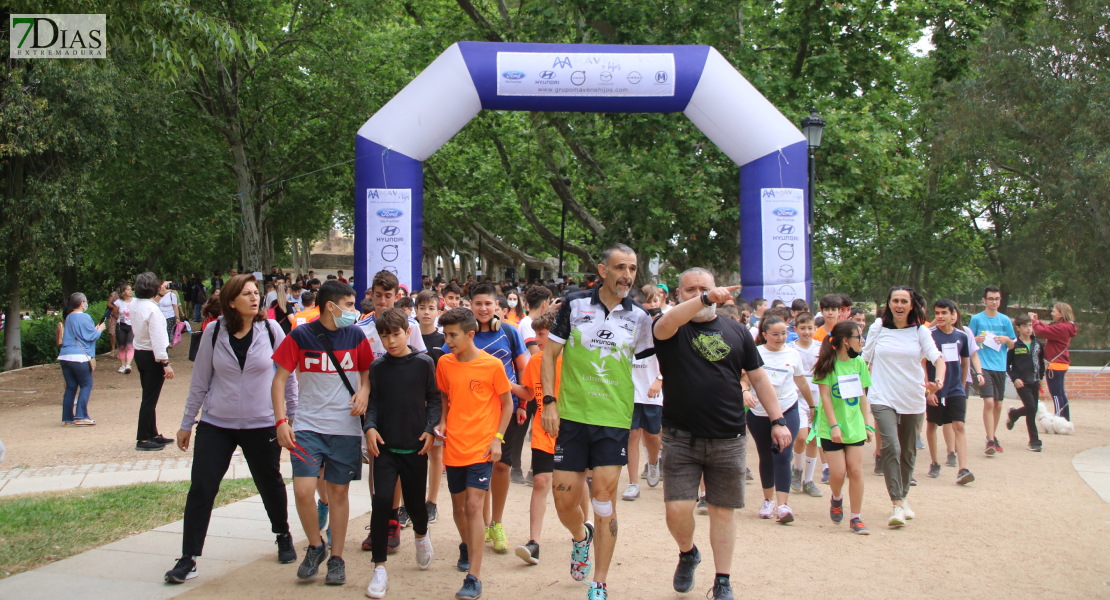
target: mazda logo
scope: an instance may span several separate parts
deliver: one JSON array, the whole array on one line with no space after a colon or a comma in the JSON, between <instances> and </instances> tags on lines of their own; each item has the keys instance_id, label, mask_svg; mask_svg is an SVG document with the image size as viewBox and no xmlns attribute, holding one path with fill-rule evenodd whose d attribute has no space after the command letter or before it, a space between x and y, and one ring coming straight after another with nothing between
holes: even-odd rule
<instances>
[{"instance_id":1,"label":"mazda logo","mask_svg":"<svg viewBox=\"0 0 1110 600\"><path fill-rule=\"evenodd\" d=\"M778 227L777 230L780 234L793 234L796 228L792 225L785 225L785 224Z\"/></svg>"},{"instance_id":2,"label":"mazda logo","mask_svg":"<svg viewBox=\"0 0 1110 600\"><path fill-rule=\"evenodd\" d=\"M386 226L381 229L381 234L387 236L396 236L399 232L399 228L395 226Z\"/></svg>"},{"instance_id":3,"label":"mazda logo","mask_svg":"<svg viewBox=\"0 0 1110 600\"><path fill-rule=\"evenodd\" d=\"M608 330L601 330L597 332L597 337L601 339L607 340L612 339L613 335L614 335L612 331Z\"/></svg>"}]
</instances>

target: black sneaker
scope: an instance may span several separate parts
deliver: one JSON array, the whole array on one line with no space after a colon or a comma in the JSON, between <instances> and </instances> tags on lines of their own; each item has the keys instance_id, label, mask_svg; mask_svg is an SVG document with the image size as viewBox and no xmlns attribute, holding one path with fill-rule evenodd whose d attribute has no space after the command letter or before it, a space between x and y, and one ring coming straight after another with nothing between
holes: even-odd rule
<instances>
[{"instance_id":1,"label":"black sneaker","mask_svg":"<svg viewBox=\"0 0 1110 600\"><path fill-rule=\"evenodd\" d=\"M951 467L957 467L958 465L957 454L954 452L949 452L947 455L946 466Z\"/></svg>"},{"instance_id":2,"label":"black sneaker","mask_svg":"<svg viewBox=\"0 0 1110 600\"><path fill-rule=\"evenodd\" d=\"M673 579L673 587L676 592L683 593L691 591L695 585L695 575L696 569L701 560L700 552L695 545L693 549L693 554L680 553L679 560Z\"/></svg>"},{"instance_id":3,"label":"black sneaker","mask_svg":"<svg viewBox=\"0 0 1110 600\"><path fill-rule=\"evenodd\" d=\"M539 546L534 540L530 540L527 544L517 547L515 550L516 555L530 565L535 565L539 563Z\"/></svg>"},{"instance_id":4,"label":"black sneaker","mask_svg":"<svg viewBox=\"0 0 1110 600\"><path fill-rule=\"evenodd\" d=\"M526 484L530 486L534 484L534 474L532 470L530 470L526 476L525 479Z\"/></svg>"},{"instance_id":5,"label":"black sneaker","mask_svg":"<svg viewBox=\"0 0 1110 600\"><path fill-rule=\"evenodd\" d=\"M480 598L482 594L482 585L480 581L472 575L468 574L464 580L462 588L456 593L455 598L462 600L474 600Z\"/></svg>"},{"instance_id":6,"label":"black sneaker","mask_svg":"<svg viewBox=\"0 0 1110 600\"><path fill-rule=\"evenodd\" d=\"M1028 450L1035 452L1042 452L1042 443L1039 439L1038 441L1029 443Z\"/></svg>"},{"instance_id":7,"label":"black sneaker","mask_svg":"<svg viewBox=\"0 0 1110 600\"><path fill-rule=\"evenodd\" d=\"M1016 407L1012 407L1007 411L1008 418L1006 424L1007 430L1013 430L1016 423L1017 418L1014 416L1014 412L1017 410Z\"/></svg>"},{"instance_id":8,"label":"black sneaker","mask_svg":"<svg viewBox=\"0 0 1110 600\"><path fill-rule=\"evenodd\" d=\"M470 563L467 545L463 543L459 545L460 556L456 565L458 570L462 572L466 572L469 571Z\"/></svg>"},{"instance_id":9,"label":"black sneaker","mask_svg":"<svg viewBox=\"0 0 1110 600\"><path fill-rule=\"evenodd\" d=\"M874 475L883 476L884 472L881 460L881 457L876 457L875 465L874 470Z\"/></svg>"},{"instance_id":10,"label":"black sneaker","mask_svg":"<svg viewBox=\"0 0 1110 600\"><path fill-rule=\"evenodd\" d=\"M966 468L959 470L956 482L961 485L965 485L974 481L975 479L974 475Z\"/></svg>"},{"instance_id":11,"label":"black sneaker","mask_svg":"<svg viewBox=\"0 0 1110 600\"><path fill-rule=\"evenodd\" d=\"M707 598L711 595L713 600L734 600L730 580L727 576L717 576L715 579L714 585Z\"/></svg>"},{"instance_id":12,"label":"black sneaker","mask_svg":"<svg viewBox=\"0 0 1110 600\"><path fill-rule=\"evenodd\" d=\"M429 501L426 501L426 509L428 516L428 523L431 524L437 522L438 518L438 512L437 505Z\"/></svg>"},{"instance_id":13,"label":"black sneaker","mask_svg":"<svg viewBox=\"0 0 1110 600\"><path fill-rule=\"evenodd\" d=\"M941 465L938 463L931 463L927 476L931 478L939 478L941 471Z\"/></svg>"},{"instance_id":14,"label":"black sneaker","mask_svg":"<svg viewBox=\"0 0 1110 600\"><path fill-rule=\"evenodd\" d=\"M372 549L372 534L368 533L367 537L363 541L361 544L361 550L369 553ZM372 527L368 525L364 528L369 531Z\"/></svg>"},{"instance_id":15,"label":"black sneaker","mask_svg":"<svg viewBox=\"0 0 1110 600\"><path fill-rule=\"evenodd\" d=\"M182 583L197 576L197 569L196 562L193 557L188 556L184 556L178 559L174 568L166 572L165 577L165 582L178 584Z\"/></svg>"},{"instance_id":16,"label":"black sneaker","mask_svg":"<svg viewBox=\"0 0 1110 600\"><path fill-rule=\"evenodd\" d=\"M510 473L510 479L511 483L518 484L525 484L526 482L523 472L519 469L512 469Z\"/></svg>"},{"instance_id":17,"label":"black sneaker","mask_svg":"<svg viewBox=\"0 0 1110 600\"><path fill-rule=\"evenodd\" d=\"M136 443L135 450L140 451L159 451L163 450L165 446L152 440L148 440L146 441L140 441Z\"/></svg>"},{"instance_id":18,"label":"black sneaker","mask_svg":"<svg viewBox=\"0 0 1110 600\"><path fill-rule=\"evenodd\" d=\"M317 575L319 565L323 563L328 555L328 549L323 543L319 546L307 546L306 553L301 565L298 569L297 577L301 579L312 579Z\"/></svg>"},{"instance_id":19,"label":"black sneaker","mask_svg":"<svg viewBox=\"0 0 1110 600\"><path fill-rule=\"evenodd\" d=\"M277 534L275 543L278 547L278 561L282 564L288 564L296 561L297 557L292 538L290 533Z\"/></svg>"},{"instance_id":20,"label":"black sneaker","mask_svg":"<svg viewBox=\"0 0 1110 600\"><path fill-rule=\"evenodd\" d=\"M149 440L163 445L175 444L175 440L170 439L165 437L160 434Z\"/></svg>"},{"instance_id":21,"label":"black sneaker","mask_svg":"<svg viewBox=\"0 0 1110 600\"><path fill-rule=\"evenodd\" d=\"M836 524L840 524L843 520L843 496L840 500L832 499L830 501L830 516L832 521Z\"/></svg>"},{"instance_id":22,"label":"black sneaker","mask_svg":"<svg viewBox=\"0 0 1110 600\"><path fill-rule=\"evenodd\" d=\"M328 559L327 566L327 572L325 584L330 585L343 585L346 583L345 568L345 561L340 557L333 556Z\"/></svg>"},{"instance_id":23,"label":"black sneaker","mask_svg":"<svg viewBox=\"0 0 1110 600\"><path fill-rule=\"evenodd\" d=\"M403 504L398 510L398 517L397 521L400 529L407 528L411 524L411 520L408 514L406 507Z\"/></svg>"}]
</instances>

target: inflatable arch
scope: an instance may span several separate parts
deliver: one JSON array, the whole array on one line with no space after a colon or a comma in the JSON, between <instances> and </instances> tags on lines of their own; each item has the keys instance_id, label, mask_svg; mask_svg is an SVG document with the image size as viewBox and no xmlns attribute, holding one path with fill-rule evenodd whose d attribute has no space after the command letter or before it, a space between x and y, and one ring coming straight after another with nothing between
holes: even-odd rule
<instances>
[{"instance_id":1,"label":"inflatable arch","mask_svg":"<svg viewBox=\"0 0 1110 600\"><path fill-rule=\"evenodd\" d=\"M808 228L807 148L804 136L715 49L708 46L639 46L460 42L452 45L359 129L356 140L355 183L355 275L360 285L381 269L391 270L411 289L421 281L422 257L423 162L482 110L683 113L740 168L741 278L743 298L781 298L788 303L797 296L811 301L811 252Z\"/></svg>"}]
</instances>

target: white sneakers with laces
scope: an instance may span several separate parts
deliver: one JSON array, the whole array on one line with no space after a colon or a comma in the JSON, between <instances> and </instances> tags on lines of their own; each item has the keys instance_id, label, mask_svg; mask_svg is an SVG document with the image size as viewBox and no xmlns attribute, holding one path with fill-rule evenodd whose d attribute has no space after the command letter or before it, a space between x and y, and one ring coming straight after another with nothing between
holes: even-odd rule
<instances>
[{"instance_id":1,"label":"white sneakers with laces","mask_svg":"<svg viewBox=\"0 0 1110 600\"><path fill-rule=\"evenodd\" d=\"M640 493L640 488L639 484L629 484L625 491L623 492L622 496L622 500L628 501L632 501L639 497Z\"/></svg>"},{"instance_id":2,"label":"white sneakers with laces","mask_svg":"<svg viewBox=\"0 0 1110 600\"><path fill-rule=\"evenodd\" d=\"M915 514L913 510L909 506L907 501L903 498L903 507L902 505L904 515L906 520L912 520L915 518Z\"/></svg>"},{"instance_id":3,"label":"white sneakers with laces","mask_svg":"<svg viewBox=\"0 0 1110 600\"><path fill-rule=\"evenodd\" d=\"M380 565L374 568L372 579L366 591L366 595L371 598L379 599L384 598L389 586L387 573L384 565Z\"/></svg>"},{"instance_id":4,"label":"white sneakers with laces","mask_svg":"<svg viewBox=\"0 0 1110 600\"><path fill-rule=\"evenodd\" d=\"M760 518L766 519L770 519L774 513L775 505L772 500L765 499L762 503L761 507L758 514Z\"/></svg>"},{"instance_id":5,"label":"white sneakers with laces","mask_svg":"<svg viewBox=\"0 0 1110 600\"><path fill-rule=\"evenodd\" d=\"M888 526L893 528L905 526L906 517L904 506L892 505L892 513L888 521Z\"/></svg>"},{"instance_id":6,"label":"white sneakers with laces","mask_svg":"<svg viewBox=\"0 0 1110 600\"><path fill-rule=\"evenodd\" d=\"M794 514L788 505L783 504L777 507L775 514L777 522L781 524L787 524L794 521Z\"/></svg>"},{"instance_id":7,"label":"white sneakers with laces","mask_svg":"<svg viewBox=\"0 0 1110 600\"><path fill-rule=\"evenodd\" d=\"M646 477L648 485L653 488L657 486L661 478L660 466L657 461L655 465L648 463L647 468L647 475Z\"/></svg>"},{"instance_id":8,"label":"white sneakers with laces","mask_svg":"<svg viewBox=\"0 0 1110 600\"><path fill-rule=\"evenodd\" d=\"M416 560L417 565L420 570L425 570L429 568L433 560L434 556L433 550L430 538L430 529L427 534L422 538L416 538L415 542Z\"/></svg>"}]
</instances>

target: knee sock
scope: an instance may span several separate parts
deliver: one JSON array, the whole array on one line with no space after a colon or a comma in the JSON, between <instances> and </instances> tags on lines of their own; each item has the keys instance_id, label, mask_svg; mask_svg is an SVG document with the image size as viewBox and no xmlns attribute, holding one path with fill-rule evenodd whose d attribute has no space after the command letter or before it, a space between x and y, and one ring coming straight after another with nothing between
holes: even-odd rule
<instances>
[{"instance_id":1,"label":"knee sock","mask_svg":"<svg viewBox=\"0 0 1110 600\"><path fill-rule=\"evenodd\" d=\"M812 482L817 462L817 457L810 457L806 456L804 460L805 464L804 471L803 482Z\"/></svg>"}]
</instances>

